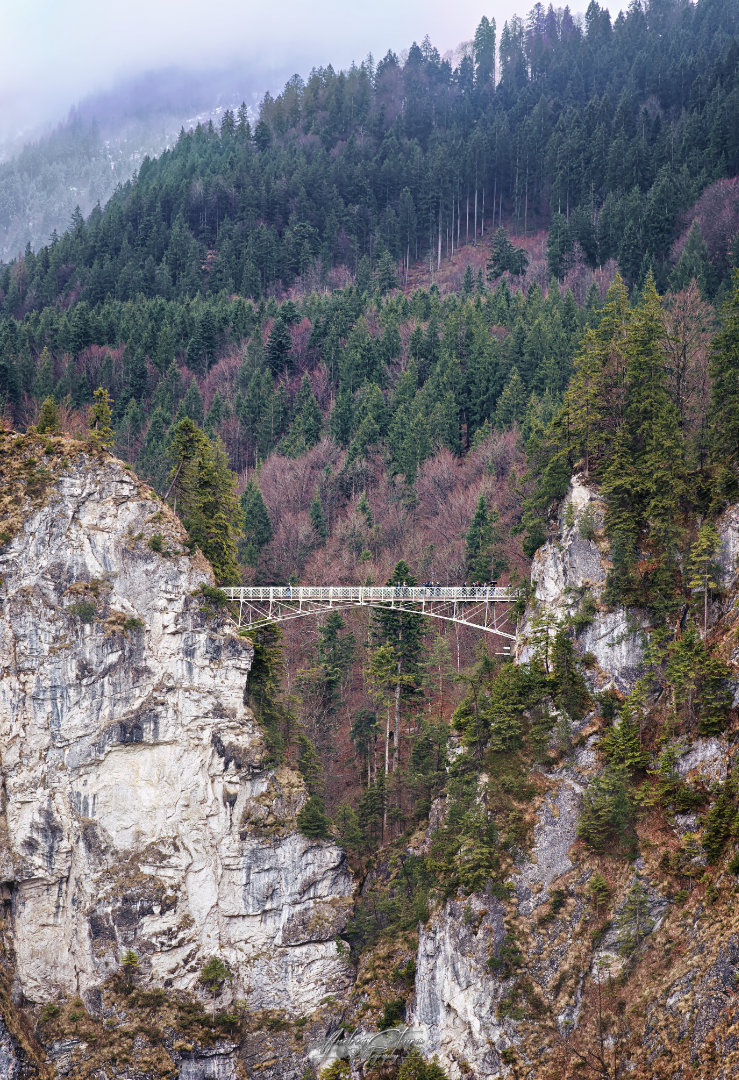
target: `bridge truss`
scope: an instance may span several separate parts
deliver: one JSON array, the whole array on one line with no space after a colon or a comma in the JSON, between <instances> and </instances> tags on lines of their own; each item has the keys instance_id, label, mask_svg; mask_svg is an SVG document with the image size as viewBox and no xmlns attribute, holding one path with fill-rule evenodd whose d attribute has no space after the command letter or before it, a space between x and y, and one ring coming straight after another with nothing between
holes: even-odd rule
<instances>
[{"instance_id":1,"label":"bridge truss","mask_svg":"<svg viewBox=\"0 0 739 1080\"><path fill-rule=\"evenodd\" d=\"M518 599L517 591L504 586L476 587L396 586L261 586L224 589L229 601L238 606L238 626L250 630L274 622L284 622L308 616L319 615L333 608L366 607L407 612L467 626L495 635L509 643L516 643L516 625L511 620L510 605ZM503 652L511 652L511 644L503 644Z\"/></svg>"}]
</instances>

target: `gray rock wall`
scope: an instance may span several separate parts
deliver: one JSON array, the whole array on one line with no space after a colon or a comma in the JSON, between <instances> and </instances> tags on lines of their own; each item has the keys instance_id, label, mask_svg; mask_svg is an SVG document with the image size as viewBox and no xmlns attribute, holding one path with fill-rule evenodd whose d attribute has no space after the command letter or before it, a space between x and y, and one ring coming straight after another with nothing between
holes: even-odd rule
<instances>
[{"instance_id":1,"label":"gray rock wall","mask_svg":"<svg viewBox=\"0 0 739 1080\"><path fill-rule=\"evenodd\" d=\"M600 688L612 686L624 692L631 692L640 673L644 641L643 632L646 621L637 613L619 609L612 611L601 610L599 604L609 567L607 545L601 533L605 509L604 501L593 487L582 476L574 476L559 510L556 533L534 554L530 579L535 593L520 627L518 658L523 663L533 656L532 637L537 616L549 614L558 620L578 613L585 595L596 601L596 610L589 625L583 627L577 632L576 641L579 654L591 653L597 664L595 680Z\"/></svg>"},{"instance_id":2,"label":"gray rock wall","mask_svg":"<svg viewBox=\"0 0 739 1080\"><path fill-rule=\"evenodd\" d=\"M4 798L0 857L12 897L12 934L19 989L33 1003L93 990L112 972L127 947L139 953L142 977L160 985L196 991L198 974L208 957L219 954L236 973L230 992L255 1008L280 1008L290 1015L315 1007L326 994L344 991L350 976L334 945L354 887L341 850L329 843L310 841L295 831L295 816L305 798L301 779L287 769L265 769L260 729L242 699L253 650L222 618L203 613L195 591L212 577L203 559L185 554L180 524L120 463L79 457L63 474L45 506L34 511L0 557L0 766ZM148 542L162 536L165 555L154 551Z\"/></svg>"}]
</instances>

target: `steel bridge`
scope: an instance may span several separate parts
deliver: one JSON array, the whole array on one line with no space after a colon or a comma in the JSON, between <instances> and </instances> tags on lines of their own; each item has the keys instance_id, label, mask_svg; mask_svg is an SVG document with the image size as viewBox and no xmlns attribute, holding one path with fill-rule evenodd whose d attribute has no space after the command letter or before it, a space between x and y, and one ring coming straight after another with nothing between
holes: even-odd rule
<instances>
[{"instance_id":1,"label":"steel bridge","mask_svg":"<svg viewBox=\"0 0 739 1080\"><path fill-rule=\"evenodd\" d=\"M517 590L504 586L396 586L260 586L223 589L229 601L238 605L238 627L255 629L268 623L281 622L324 613L333 608L370 607L385 610L396 610L429 617L471 627L497 636L512 643L516 642L516 627L511 625L509 607L519 596ZM502 646L505 652L510 652L511 644Z\"/></svg>"}]
</instances>

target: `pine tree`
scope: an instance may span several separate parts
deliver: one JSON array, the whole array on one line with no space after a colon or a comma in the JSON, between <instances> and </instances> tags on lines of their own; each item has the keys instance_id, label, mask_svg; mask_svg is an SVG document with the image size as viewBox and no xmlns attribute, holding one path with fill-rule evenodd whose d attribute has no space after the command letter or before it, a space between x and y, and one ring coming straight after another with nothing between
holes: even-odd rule
<instances>
[{"instance_id":1,"label":"pine tree","mask_svg":"<svg viewBox=\"0 0 739 1080\"><path fill-rule=\"evenodd\" d=\"M708 603L711 588L717 588L719 567L716 561L716 555L720 545L720 538L714 526L709 522L705 522L700 528L696 542L691 548L688 557L688 587L694 592L699 591L703 597L703 612L704 638L707 633Z\"/></svg>"},{"instance_id":2,"label":"pine tree","mask_svg":"<svg viewBox=\"0 0 739 1080\"><path fill-rule=\"evenodd\" d=\"M489 509L484 494L480 496L466 536L465 549L465 575L467 579L485 582L497 579L506 566L506 561L500 550L501 535L496 526L499 519L497 508Z\"/></svg>"},{"instance_id":3,"label":"pine tree","mask_svg":"<svg viewBox=\"0 0 739 1080\"><path fill-rule=\"evenodd\" d=\"M326 814L322 801L318 795L311 795L297 815L297 825L300 832L310 839L327 839L330 834L330 821Z\"/></svg>"},{"instance_id":4,"label":"pine tree","mask_svg":"<svg viewBox=\"0 0 739 1080\"><path fill-rule=\"evenodd\" d=\"M243 538L239 546L239 554L242 561L247 565L256 567L261 549L273 539L273 529L268 510L260 489L258 485L254 479L250 479L240 499L243 523Z\"/></svg>"},{"instance_id":5,"label":"pine tree","mask_svg":"<svg viewBox=\"0 0 739 1080\"><path fill-rule=\"evenodd\" d=\"M100 449L110 449L114 442L115 437L112 425L112 403L108 390L100 387L93 394L94 401L87 414L88 440L94 446Z\"/></svg>"},{"instance_id":6,"label":"pine tree","mask_svg":"<svg viewBox=\"0 0 739 1080\"><path fill-rule=\"evenodd\" d=\"M213 956L206 963L203 967L199 976L199 982L212 992L212 1019L214 1019L215 1013L215 1000L218 993L226 981L229 981L234 977L228 966L220 958Z\"/></svg>"},{"instance_id":7,"label":"pine tree","mask_svg":"<svg viewBox=\"0 0 739 1080\"><path fill-rule=\"evenodd\" d=\"M526 391L518 370L514 367L497 403L495 413L495 426L500 430L506 430L521 422L525 414L526 408Z\"/></svg>"},{"instance_id":8,"label":"pine tree","mask_svg":"<svg viewBox=\"0 0 739 1080\"><path fill-rule=\"evenodd\" d=\"M175 426L171 449L172 465L170 490L177 510L193 544L197 545L211 564L219 584L231 584L239 581L239 570L237 558L237 542L241 534L239 503L234 490L236 479L229 469L226 453L220 442L212 443L188 417Z\"/></svg>"},{"instance_id":9,"label":"pine tree","mask_svg":"<svg viewBox=\"0 0 739 1080\"><path fill-rule=\"evenodd\" d=\"M139 961L138 954L132 949L127 949L121 959L121 965L126 983L130 986L139 969Z\"/></svg>"},{"instance_id":10,"label":"pine tree","mask_svg":"<svg viewBox=\"0 0 739 1080\"><path fill-rule=\"evenodd\" d=\"M38 420L36 425L36 429L39 434L56 435L61 434L60 415L60 410L53 397L50 396L45 398L42 404Z\"/></svg>"},{"instance_id":11,"label":"pine tree","mask_svg":"<svg viewBox=\"0 0 739 1080\"><path fill-rule=\"evenodd\" d=\"M202 397L195 378L193 377L186 393L179 405L177 413L177 422L189 417L197 427L202 427L204 418L204 409Z\"/></svg>"},{"instance_id":12,"label":"pine tree","mask_svg":"<svg viewBox=\"0 0 739 1080\"><path fill-rule=\"evenodd\" d=\"M649 914L649 898L647 890L638 874L626 896L624 904L618 915L616 922L619 933L619 950L624 957L631 955L651 931L654 925L654 921Z\"/></svg>"},{"instance_id":13,"label":"pine tree","mask_svg":"<svg viewBox=\"0 0 739 1080\"><path fill-rule=\"evenodd\" d=\"M309 518L317 536L324 541L328 534L328 528L326 518L318 489L316 487L309 509Z\"/></svg>"}]
</instances>

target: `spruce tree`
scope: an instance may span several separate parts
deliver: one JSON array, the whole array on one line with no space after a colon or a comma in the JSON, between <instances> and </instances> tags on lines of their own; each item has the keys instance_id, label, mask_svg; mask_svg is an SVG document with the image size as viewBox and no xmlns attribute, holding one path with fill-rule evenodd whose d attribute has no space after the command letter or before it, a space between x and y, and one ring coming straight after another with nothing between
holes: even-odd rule
<instances>
[{"instance_id":1,"label":"spruce tree","mask_svg":"<svg viewBox=\"0 0 739 1080\"><path fill-rule=\"evenodd\" d=\"M196 544L211 564L219 584L233 584L240 580L236 545L241 532L239 505L234 489L236 479L229 469L226 454L221 442L212 443L200 429L187 417L175 427L170 453L173 461L171 473L171 495L192 543Z\"/></svg>"},{"instance_id":2,"label":"spruce tree","mask_svg":"<svg viewBox=\"0 0 739 1080\"><path fill-rule=\"evenodd\" d=\"M57 435L61 433L60 416L60 410L53 397L49 396L43 401L36 427L37 433L42 434Z\"/></svg>"},{"instance_id":3,"label":"spruce tree","mask_svg":"<svg viewBox=\"0 0 739 1080\"><path fill-rule=\"evenodd\" d=\"M254 479L250 479L247 484L240 500L243 524L243 537L239 547L239 554L242 561L247 565L256 567L262 548L271 541L273 534L273 528L267 507L259 487Z\"/></svg>"},{"instance_id":4,"label":"spruce tree","mask_svg":"<svg viewBox=\"0 0 739 1080\"><path fill-rule=\"evenodd\" d=\"M112 403L108 390L100 387L93 394L94 401L87 414L88 440L94 446L100 449L110 449L114 442L115 437L112 425Z\"/></svg>"},{"instance_id":5,"label":"spruce tree","mask_svg":"<svg viewBox=\"0 0 739 1080\"><path fill-rule=\"evenodd\" d=\"M353 405L352 396L347 389L339 390L329 421L331 438L340 446L347 447L350 441L353 427Z\"/></svg>"},{"instance_id":6,"label":"spruce tree","mask_svg":"<svg viewBox=\"0 0 739 1080\"><path fill-rule=\"evenodd\" d=\"M608 291L600 320L596 328L588 330L578 353L573 362L574 372L565 399L568 416L568 436L577 454L584 455L586 476L591 469L608 461L610 448L622 424L625 404L624 393L626 361L623 342L630 320L628 293L618 274Z\"/></svg>"},{"instance_id":7,"label":"spruce tree","mask_svg":"<svg viewBox=\"0 0 739 1080\"><path fill-rule=\"evenodd\" d=\"M526 394L525 387L516 367L514 367L497 403L495 413L495 426L502 431L512 428L514 424L520 423L525 415L526 407Z\"/></svg>"},{"instance_id":8,"label":"spruce tree","mask_svg":"<svg viewBox=\"0 0 739 1080\"><path fill-rule=\"evenodd\" d=\"M506 562L500 551L501 534L496 526L499 519L497 508L489 509L484 494L480 496L466 536L465 551L465 574L467 579L487 582L491 578L496 579L505 568Z\"/></svg>"},{"instance_id":9,"label":"spruce tree","mask_svg":"<svg viewBox=\"0 0 739 1080\"><path fill-rule=\"evenodd\" d=\"M309 518L317 536L324 541L328 534L328 528L325 515L318 488L316 488L309 509Z\"/></svg>"},{"instance_id":10,"label":"spruce tree","mask_svg":"<svg viewBox=\"0 0 739 1080\"><path fill-rule=\"evenodd\" d=\"M334 609L328 616L325 622L319 629L319 636L316 654L328 702L329 709L335 708L339 701L339 693L342 682L346 679L356 650L355 636L350 632L342 633L345 629L345 623L340 613Z\"/></svg>"},{"instance_id":11,"label":"spruce tree","mask_svg":"<svg viewBox=\"0 0 739 1080\"><path fill-rule=\"evenodd\" d=\"M422 664L425 620L417 615L393 609L372 611L372 640L378 647L386 646L391 650L393 670L392 689L394 716L394 743L392 769L397 768L400 754L400 719L402 702L409 703L418 698L423 678ZM401 591L404 585L411 587L417 585L417 579L413 576L407 563L402 559L396 566L392 576L386 584Z\"/></svg>"},{"instance_id":12,"label":"spruce tree","mask_svg":"<svg viewBox=\"0 0 739 1080\"><path fill-rule=\"evenodd\" d=\"M179 405L177 413L177 422L188 417L197 427L202 427L204 418L204 409L202 397L195 378L193 377L186 393Z\"/></svg>"},{"instance_id":13,"label":"spruce tree","mask_svg":"<svg viewBox=\"0 0 739 1080\"><path fill-rule=\"evenodd\" d=\"M619 936L619 950L623 956L630 956L638 947L646 936L653 929L654 921L649 914L649 895L641 879L637 875L632 886L628 892L623 906L616 920Z\"/></svg>"},{"instance_id":14,"label":"spruce tree","mask_svg":"<svg viewBox=\"0 0 739 1080\"><path fill-rule=\"evenodd\" d=\"M327 839L330 834L330 821L326 814L322 801L318 795L311 795L297 815L297 825L300 832L310 839Z\"/></svg>"},{"instance_id":15,"label":"spruce tree","mask_svg":"<svg viewBox=\"0 0 739 1080\"><path fill-rule=\"evenodd\" d=\"M639 473L638 487L633 496L643 503L651 534L655 535L669 556L676 539L676 526L686 489L687 474L684 443L681 438L679 416L667 388L667 364L663 345L666 334L663 312L651 272L647 278L641 303L634 312L625 342L627 395L625 418L633 461Z\"/></svg>"},{"instance_id":16,"label":"spruce tree","mask_svg":"<svg viewBox=\"0 0 739 1080\"><path fill-rule=\"evenodd\" d=\"M280 310L275 320L269 335L266 348L266 359L270 370L274 376L280 375L285 368L289 368L290 355L292 346L292 341L287 321Z\"/></svg>"},{"instance_id":17,"label":"spruce tree","mask_svg":"<svg viewBox=\"0 0 739 1080\"><path fill-rule=\"evenodd\" d=\"M528 258L525 249L515 247L510 240L505 229L501 226L494 235L491 243L490 254L487 264L487 281L494 281L507 271L514 275L519 276L525 273L528 265Z\"/></svg>"},{"instance_id":18,"label":"spruce tree","mask_svg":"<svg viewBox=\"0 0 739 1080\"><path fill-rule=\"evenodd\" d=\"M720 544L720 538L714 526L709 522L705 522L700 529L696 541L690 550L688 557L688 585L691 591L701 593L703 601L703 614L704 638L707 632L708 604L711 589L717 587L719 570L716 557Z\"/></svg>"}]
</instances>

